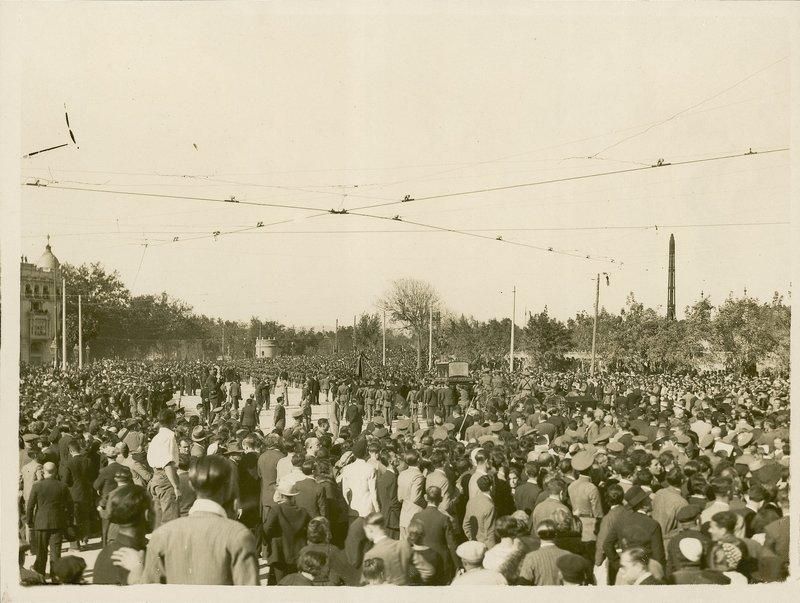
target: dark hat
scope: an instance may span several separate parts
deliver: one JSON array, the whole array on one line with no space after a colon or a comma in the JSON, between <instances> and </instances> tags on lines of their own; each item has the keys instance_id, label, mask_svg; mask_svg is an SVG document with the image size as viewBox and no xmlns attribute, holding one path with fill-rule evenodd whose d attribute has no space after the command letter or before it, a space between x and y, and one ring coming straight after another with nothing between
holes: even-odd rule
<instances>
[{"instance_id":1,"label":"dark hat","mask_svg":"<svg viewBox=\"0 0 800 603\"><path fill-rule=\"evenodd\" d=\"M61 557L53 563L51 569L56 581L63 584L77 583L79 582L86 567L86 562L81 558L73 555Z\"/></svg>"},{"instance_id":2,"label":"dark hat","mask_svg":"<svg viewBox=\"0 0 800 603\"><path fill-rule=\"evenodd\" d=\"M577 584L583 584L590 581L591 564L583 557L579 555L569 553L558 558L556 564L564 580L570 583Z\"/></svg>"},{"instance_id":3,"label":"dark hat","mask_svg":"<svg viewBox=\"0 0 800 603\"><path fill-rule=\"evenodd\" d=\"M643 502L649 498L649 495L639 486L635 485L628 489L624 496L625 500L631 508L635 509L639 507Z\"/></svg>"},{"instance_id":4,"label":"dark hat","mask_svg":"<svg viewBox=\"0 0 800 603\"><path fill-rule=\"evenodd\" d=\"M358 458L362 458L366 456L367 450L367 442L363 437L354 442L352 450L354 456Z\"/></svg>"},{"instance_id":5,"label":"dark hat","mask_svg":"<svg viewBox=\"0 0 800 603\"><path fill-rule=\"evenodd\" d=\"M131 418L126 421L126 427L130 429L131 427L136 426L139 424L139 420L135 418Z\"/></svg>"},{"instance_id":6,"label":"dark hat","mask_svg":"<svg viewBox=\"0 0 800 603\"><path fill-rule=\"evenodd\" d=\"M225 450L224 455L236 454L241 454L244 452L237 440L232 440L225 444Z\"/></svg>"},{"instance_id":7,"label":"dark hat","mask_svg":"<svg viewBox=\"0 0 800 603\"><path fill-rule=\"evenodd\" d=\"M696 520L700 515L702 511L701 507L693 504L688 505L683 507L677 511L676 518L679 522L688 522Z\"/></svg>"}]
</instances>

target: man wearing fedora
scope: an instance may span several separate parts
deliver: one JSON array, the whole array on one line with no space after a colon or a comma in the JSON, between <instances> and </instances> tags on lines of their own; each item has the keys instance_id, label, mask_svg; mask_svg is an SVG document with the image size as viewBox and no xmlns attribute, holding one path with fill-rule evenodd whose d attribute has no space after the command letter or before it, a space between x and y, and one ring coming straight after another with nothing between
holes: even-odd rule
<instances>
[{"instance_id":1,"label":"man wearing fedora","mask_svg":"<svg viewBox=\"0 0 800 603\"><path fill-rule=\"evenodd\" d=\"M274 497L275 505L270 508L263 524L263 536L267 546L267 562L269 566L269 584L277 584L287 575L297 571L297 562L300 551L306 544L306 528L311 518L307 511L296 504L296 497L299 493L294 482L282 480L277 485Z\"/></svg>"},{"instance_id":2,"label":"man wearing fedora","mask_svg":"<svg viewBox=\"0 0 800 603\"><path fill-rule=\"evenodd\" d=\"M206 451L207 449L209 436L206 430L201 424L193 428L191 435L192 444L190 450L190 455L195 458L200 458L206 455Z\"/></svg>"}]
</instances>

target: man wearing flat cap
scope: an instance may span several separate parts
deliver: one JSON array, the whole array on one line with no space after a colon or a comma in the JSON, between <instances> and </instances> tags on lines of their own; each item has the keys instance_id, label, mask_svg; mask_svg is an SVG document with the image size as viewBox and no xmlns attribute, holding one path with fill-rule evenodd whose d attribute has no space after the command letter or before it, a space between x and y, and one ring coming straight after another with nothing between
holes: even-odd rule
<instances>
[{"instance_id":1,"label":"man wearing flat cap","mask_svg":"<svg viewBox=\"0 0 800 603\"><path fill-rule=\"evenodd\" d=\"M467 541L457 547L456 552L461 561L463 568L463 572L456 576L450 586L506 586L508 583L505 577L500 573L493 570L485 569L481 566L487 549L484 544L476 541Z\"/></svg>"},{"instance_id":2,"label":"man wearing flat cap","mask_svg":"<svg viewBox=\"0 0 800 603\"><path fill-rule=\"evenodd\" d=\"M594 558L596 538L596 525L603 516L602 504L599 489L591 480L590 471L594 462L595 454L587 451L580 451L571 460L572 467L578 476L568 487L568 491L573 513L580 518L583 526L581 539L586 555L590 558Z\"/></svg>"}]
</instances>

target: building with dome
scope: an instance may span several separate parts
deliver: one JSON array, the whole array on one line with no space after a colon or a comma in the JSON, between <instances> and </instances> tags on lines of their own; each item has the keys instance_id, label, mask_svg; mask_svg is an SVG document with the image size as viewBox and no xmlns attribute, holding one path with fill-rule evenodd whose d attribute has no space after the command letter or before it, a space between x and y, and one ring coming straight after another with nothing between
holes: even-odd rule
<instances>
[{"instance_id":1,"label":"building with dome","mask_svg":"<svg viewBox=\"0 0 800 603\"><path fill-rule=\"evenodd\" d=\"M60 306L62 277L60 263L53 253L48 236L47 244L43 253L35 263L29 262L27 257L22 256L20 267L20 362L38 365L51 365L56 361L60 346L59 335Z\"/></svg>"}]
</instances>

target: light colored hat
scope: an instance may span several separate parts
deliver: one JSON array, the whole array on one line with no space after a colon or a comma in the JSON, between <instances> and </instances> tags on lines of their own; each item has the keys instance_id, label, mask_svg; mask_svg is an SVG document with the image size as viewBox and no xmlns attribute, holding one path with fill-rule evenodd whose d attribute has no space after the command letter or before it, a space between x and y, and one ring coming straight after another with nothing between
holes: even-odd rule
<instances>
[{"instance_id":1,"label":"light colored hat","mask_svg":"<svg viewBox=\"0 0 800 603\"><path fill-rule=\"evenodd\" d=\"M476 565L481 563L486 553L486 547L483 543L476 541L468 541L459 545L456 550L456 554L464 561L471 564Z\"/></svg>"},{"instance_id":2,"label":"light colored hat","mask_svg":"<svg viewBox=\"0 0 800 603\"><path fill-rule=\"evenodd\" d=\"M692 562L696 562L701 558L703 551L703 546L700 540L696 538L683 538L678 542L679 549L683 556L688 560Z\"/></svg>"}]
</instances>

